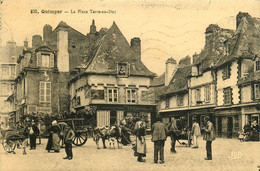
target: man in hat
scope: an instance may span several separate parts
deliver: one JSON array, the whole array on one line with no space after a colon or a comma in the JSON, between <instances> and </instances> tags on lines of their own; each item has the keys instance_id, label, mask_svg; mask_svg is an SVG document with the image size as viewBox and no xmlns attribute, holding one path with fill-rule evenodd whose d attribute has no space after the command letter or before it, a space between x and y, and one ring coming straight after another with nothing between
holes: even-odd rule
<instances>
[{"instance_id":1,"label":"man in hat","mask_svg":"<svg viewBox=\"0 0 260 171\"><path fill-rule=\"evenodd\" d=\"M70 126L67 126L65 129L65 134L64 136L65 140L64 138L65 144L65 151L67 156L62 159L65 159L71 160L73 158L72 147L72 140L75 136L75 134L73 130L72 130Z\"/></svg>"},{"instance_id":2,"label":"man in hat","mask_svg":"<svg viewBox=\"0 0 260 171\"><path fill-rule=\"evenodd\" d=\"M36 140L38 133L39 135L39 130L36 125L33 119L31 125L32 123L32 125L29 130L30 144L30 150L35 150L36 148Z\"/></svg>"},{"instance_id":3,"label":"man in hat","mask_svg":"<svg viewBox=\"0 0 260 171\"><path fill-rule=\"evenodd\" d=\"M212 160L212 141L215 140L214 126L213 125L211 121L210 123L210 119L209 116L205 116L204 121L206 124L207 125L203 128L202 128L204 131L204 136L203 138L206 142L206 148L207 154L207 158L204 159L207 160Z\"/></svg>"},{"instance_id":4,"label":"man in hat","mask_svg":"<svg viewBox=\"0 0 260 171\"><path fill-rule=\"evenodd\" d=\"M162 122L161 116L160 118L159 115L156 119L156 124L155 122L152 126L152 140L154 143L154 163L157 163L158 161L158 152L160 152L160 164L163 164L164 162L164 147L167 136L167 130L165 126Z\"/></svg>"},{"instance_id":5,"label":"man in hat","mask_svg":"<svg viewBox=\"0 0 260 171\"><path fill-rule=\"evenodd\" d=\"M172 116L171 121L169 124L168 129L171 135L170 138L171 136L171 151L172 153L176 153L175 147L176 141L178 138L178 133L179 131L177 127L176 119L173 117Z\"/></svg>"}]
</instances>

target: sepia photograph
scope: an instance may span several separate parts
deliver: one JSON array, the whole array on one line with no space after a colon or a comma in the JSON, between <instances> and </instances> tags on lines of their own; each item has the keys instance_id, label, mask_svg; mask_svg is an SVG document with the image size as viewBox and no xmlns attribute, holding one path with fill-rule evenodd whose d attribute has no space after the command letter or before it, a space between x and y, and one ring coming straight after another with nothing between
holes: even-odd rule
<instances>
[{"instance_id":1,"label":"sepia photograph","mask_svg":"<svg viewBox=\"0 0 260 171\"><path fill-rule=\"evenodd\" d=\"M100 0L44 0L0 0L0 171L123 171L155 170L198 171L260 171L260 0Z\"/></svg>"}]
</instances>

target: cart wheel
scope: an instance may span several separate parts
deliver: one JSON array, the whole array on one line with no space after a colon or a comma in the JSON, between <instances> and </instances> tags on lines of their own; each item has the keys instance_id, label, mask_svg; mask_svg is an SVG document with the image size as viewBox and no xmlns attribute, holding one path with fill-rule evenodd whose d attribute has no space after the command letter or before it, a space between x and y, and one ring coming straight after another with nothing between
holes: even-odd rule
<instances>
[{"instance_id":1,"label":"cart wheel","mask_svg":"<svg viewBox=\"0 0 260 171\"><path fill-rule=\"evenodd\" d=\"M81 146L85 144L87 140L87 132L75 132L75 137L73 139L72 143L77 146Z\"/></svg>"},{"instance_id":2,"label":"cart wheel","mask_svg":"<svg viewBox=\"0 0 260 171\"><path fill-rule=\"evenodd\" d=\"M10 140L8 142L5 138L2 142L3 149L8 153L10 153L14 151L16 147L16 143Z\"/></svg>"},{"instance_id":3,"label":"cart wheel","mask_svg":"<svg viewBox=\"0 0 260 171\"><path fill-rule=\"evenodd\" d=\"M61 148L64 148L65 146L64 139L66 138L64 136L65 129L68 125L64 122L62 122L58 123L59 126L61 131L63 134L63 136L60 137L59 143Z\"/></svg>"}]
</instances>

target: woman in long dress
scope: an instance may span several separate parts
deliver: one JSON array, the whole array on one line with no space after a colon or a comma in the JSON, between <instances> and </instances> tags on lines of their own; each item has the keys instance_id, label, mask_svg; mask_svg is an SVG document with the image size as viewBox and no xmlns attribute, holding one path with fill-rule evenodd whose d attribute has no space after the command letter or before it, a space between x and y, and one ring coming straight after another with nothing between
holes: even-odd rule
<instances>
[{"instance_id":1,"label":"woman in long dress","mask_svg":"<svg viewBox=\"0 0 260 171\"><path fill-rule=\"evenodd\" d=\"M52 125L50 129L50 133L47 145L46 150L48 150L49 153L51 151L49 150L54 150L55 152L59 152L60 148L59 140L61 139L59 137L60 129L58 125L56 120L52 122Z\"/></svg>"},{"instance_id":2,"label":"woman in long dress","mask_svg":"<svg viewBox=\"0 0 260 171\"><path fill-rule=\"evenodd\" d=\"M143 157L146 157L146 146L145 135L146 125L144 121L144 117L143 117L137 121L135 125L135 130L134 128L136 135L136 141L135 156L139 157L137 159L138 162L145 162L145 158L144 160Z\"/></svg>"}]
</instances>

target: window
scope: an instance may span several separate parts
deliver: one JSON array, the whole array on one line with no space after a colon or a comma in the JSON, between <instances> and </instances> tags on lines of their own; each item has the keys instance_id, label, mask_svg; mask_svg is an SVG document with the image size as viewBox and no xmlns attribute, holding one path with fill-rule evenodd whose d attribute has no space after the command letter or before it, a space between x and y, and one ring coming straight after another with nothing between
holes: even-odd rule
<instances>
[{"instance_id":1,"label":"window","mask_svg":"<svg viewBox=\"0 0 260 171\"><path fill-rule=\"evenodd\" d=\"M229 55L230 53L231 48L230 47L230 43L226 43L224 49L224 53L225 55Z\"/></svg>"},{"instance_id":2,"label":"window","mask_svg":"<svg viewBox=\"0 0 260 171\"><path fill-rule=\"evenodd\" d=\"M224 88L223 92L224 96L224 103L225 105L229 105L232 104L232 88L228 87L230 88Z\"/></svg>"},{"instance_id":3,"label":"window","mask_svg":"<svg viewBox=\"0 0 260 171\"><path fill-rule=\"evenodd\" d=\"M260 99L260 88L259 84L254 84L254 91L255 99Z\"/></svg>"},{"instance_id":4,"label":"window","mask_svg":"<svg viewBox=\"0 0 260 171\"><path fill-rule=\"evenodd\" d=\"M81 105L81 101L80 96L77 96L76 99L76 106Z\"/></svg>"},{"instance_id":5,"label":"window","mask_svg":"<svg viewBox=\"0 0 260 171\"><path fill-rule=\"evenodd\" d=\"M169 108L169 103L170 99L171 98L167 97L166 98L165 108Z\"/></svg>"},{"instance_id":6,"label":"window","mask_svg":"<svg viewBox=\"0 0 260 171\"><path fill-rule=\"evenodd\" d=\"M127 102L130 103L136 103L137 101L137 97L136 90L134 89L128 89L127 92Z\"/></svg>"},{"instance_id":7,"label":"window","mask_svg":"<svg viewBox=\"0 0 260 171\"><path fill-rule=\"evenodd\" d=\"M199 88L195 90L196 92L195 96L196 102L197 104L201 103L201 92L200 88Z\"/></svg>"},{"instance_id":8,"label":"window","mask_svg":"<svg viewBox=\"0 0 260 171\"><path fill-rule=\"evenodd\" d=\"M40 94L39 101L42 102L51 102L51 82L40 82Z\"/></svg>"},{"instance_id":9,"label":"window","mask_svg":"<svg viewBox=\"0 0 260 171\"><path fill-rule=\"evenodd\" d=\"M116 89L111 88L109 89L108 90L108 101L111 102L118 102L118 90Z\"/></svg>"},{"instance_id":10,"label":"window","mask_svg":"<svg viewBox=\"0 0 260 171\"><path fill-rule=\"evenodd\" d=\"M255 61L255 67L256 71L259 71L260 69L260 61Z\"/></svg>"},{"instance_id":11,"label":"window","mask_svg":"<svg viewBox=\"0 0 260 171\"><path fill-rule=\"evenodd\" d=\"M210 85L209 85L205 87L205 102L210 102L210 99L211 95L210 97L211 93Z\"/></svg>"},{"instance_id":12,"label":"window","mask_svg":"<svg viewBox=\"0 0 260 171\"><path fill-rule=\"evenodd\" d=\"M117 123L117 111L110 111L110 125L113 125Z\"/></svg>"},{"instance_id":13,"label":"window","mask_svg":"<svg viewBox=\"0 0 260 171\"><path fill-rule=\"evenodd\" d=\"M37 66L40 67L54 67L54 54L45 54L37 53Z\"/></svg>"},{"instance_id":14,"label":"window","mask_svg":"<svg viewBox=\"0 0 260 171\"><path fill-rule=\"evenodd\" d=\"M177 94L177 105L179 106L183 106L184 104L183 103L184 99L184 95L183 94L179 94L178 96Z\"/></svg>"},{"instance_id":15,"label":"window","mask_svg":"<svg viewBox=\"0 0 260 171\"><path fill-rule=\"evenodd\" d=\"M11 66L11 78L15 78L15 66Z\"/></svg>"},{"instance_id":16,"label":"window","mask_svg":"<svg viewBox=\"0 0 260 171\"><path fill-rule=\"evenodd\" d=\"M230 70L230 65L228 64L226 65L225 65L223 69L222 76L223 80L230 78L231 73L230 72L231 68Z\"/></svg>"},{"instance_id":17,"label":"window","mask_svg":"<svg viewBox=\"0 0 260 171\"><path fill-rule=\"evenodd\" d=\"M42 67L49 67L50 59L50 55L41 54L43 55L41 55L42 61Z\"/></svg>"}]
</instances>

